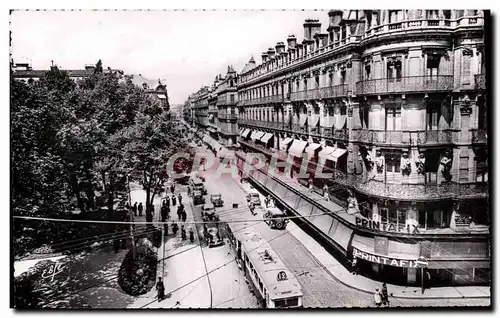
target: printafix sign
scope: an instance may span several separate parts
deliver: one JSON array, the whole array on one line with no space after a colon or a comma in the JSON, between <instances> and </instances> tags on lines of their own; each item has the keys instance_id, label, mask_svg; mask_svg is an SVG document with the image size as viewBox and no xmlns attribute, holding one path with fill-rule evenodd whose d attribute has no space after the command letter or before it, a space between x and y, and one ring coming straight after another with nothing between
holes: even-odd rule
<instances>
[{"instance_id":1,"label":"printafix sign","mask_svg":"<svg viewBox=\"0 0 500 318\"><path fill-rule=\"evenodd\" d=\"M414 225L408 225L405 227L398 227L398 225L394 223L384 223L377 221L356 216L355 219L356 225L359 226L370 229L389 232L396 232L408 234L420 234L419 229L418 231L418 226Z\"/></svg>"},{"instance_id":2,"label":"printafix sign","mask_svg":"<svg viewBox=\"0 0 500 318\"><path fill-rule=\"evenodd\" d=\"M375 263L392 266L398 267L411 268L418 268L417 260L405 260L375 255L358 250L355 248L353 248L353 257Z\"/></svg>"}]
</instances>

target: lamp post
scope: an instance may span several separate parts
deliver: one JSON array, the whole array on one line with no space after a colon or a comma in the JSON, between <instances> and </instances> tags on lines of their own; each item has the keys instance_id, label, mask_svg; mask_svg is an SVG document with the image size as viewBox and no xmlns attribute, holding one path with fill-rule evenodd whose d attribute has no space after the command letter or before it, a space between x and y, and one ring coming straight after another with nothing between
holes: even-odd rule
<instances>
[{"instance_id":1,"label":"lamp post","mask_svg":"<svg viewBox=\"0 0 500 318\"><path fill-rule=\"evenodd\" d=\"M132 219L133 221L133 215L131 209L132 205L131 204L131 194L129 176L130 172L128 171L127 170L126 176L127 188L128 192L129 210L128 212L130 216L129 219L130 221L129 226L132 243L132 251L133 259L137 258L136 257L136 250L133 225Z\"/></svg>"}]
</instances>

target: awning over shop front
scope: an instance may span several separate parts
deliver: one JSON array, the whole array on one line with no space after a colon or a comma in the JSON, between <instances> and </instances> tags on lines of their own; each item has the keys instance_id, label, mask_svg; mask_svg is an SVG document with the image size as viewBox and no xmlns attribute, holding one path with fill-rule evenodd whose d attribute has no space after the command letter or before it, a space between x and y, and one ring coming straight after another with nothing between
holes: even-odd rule
<instances>
[{"instance_id":1,"label":"awning over shop front","mask_svg":"<svg viewBox=\"0 0 500 318\"><path fill-rule=\"evenodd\" d=\"M329 155L335 151L335 147L326 146L319 152L318 157L323 160L324 160L328 159Z\"/></svg>"},{"instance_id":2,"label":"awning over shop front","mask_svg":"<svg viewBox=\"0 0 500 318\"><path fill-rule=\"evenodd\" d=\"M241 135L241 137L245 138L249 138L248 137L252 131L249 129L244 129L244 130Z\"/></svg>"},{"instance_id":3,"label":"awning over shop front","mask_svg":"<svg viewBox=\"0 0 500 318\"><path fill-rule=\"evenodd\" d=\"M314 115L316 116L311 116L310 123L310 127L312 128L316 128L318 125L319 119L319 115Z\"/></svg>"},{"instance_id":4,"label":"awning over shop front","mask_svg":"<svg viewBox=\"0 0 500 318\"><path fill-rule=\"evenodd\" d=\"M337 162L338 158L345 154L347 151L346 149L338 148L336 148L327 158L328 160L332 160L333 162Z\"/></svg>"},{"instance_id":5,"label":"awning over shop front","mask_svg":"<svg viewBox=\"0 0 500 318\"><path fill-rule=\"evenodd\" d=\"M269 141L273 136L274 135L270 133L266 133L261 137L260 141L265 144L269 142Z\"/></svg>"},{"instance_id":6,"label":"awning over shop front","mask_svg":"<svg viewBox=\"0 0 500 318\"><path fill-rule=\"evenodd\" d=\"M260 131L254 131L252 134L251 139L255 141L259 140L264 134L264 132Z\"/></svg>"},{"instance_id":7,"label":"awning over shop front","mask_svg":"<svg viewBox=\"0 0 500 318\"><path fill-rule=\"evenodd\" d=\"M306 141L295 139L292 144L289 150L289 154L296 157L301 157L304 150L307 145L307 141Z\"/></svg>"},{"instance_id":8,"label":"awning over shop front","mask_svg":"<svg viewBox=\"0 0 500 318\"><path fill-rule=\"evenodd\" d=\"M308 155L310 158L314 156L315 151L316 151L322 146L319 144L315 143L311 143L305 150L305 151Z\"/></svg>"},{"instance_id":9,"label":"awning over shop front","mask_svg":"<svg viewBox=\"0 0 500 318\"><path fill-rule=\"evenodd\" d=\"M306 114L302 114L300 115L299 124L300 126L304 126L307 122L308 116Z\"/></svg>"},{"instance_id":10,"label":"awning over shop front","mask_svg":"<svg viewBox=\"0 0 500 318\"><path fill-rule=\"evenodd\" d=\"M287 137L282 141L282 142L281 144L285 146L286 146L291 142L293 141L293 138Z\"/></svg>"}]
</instances>

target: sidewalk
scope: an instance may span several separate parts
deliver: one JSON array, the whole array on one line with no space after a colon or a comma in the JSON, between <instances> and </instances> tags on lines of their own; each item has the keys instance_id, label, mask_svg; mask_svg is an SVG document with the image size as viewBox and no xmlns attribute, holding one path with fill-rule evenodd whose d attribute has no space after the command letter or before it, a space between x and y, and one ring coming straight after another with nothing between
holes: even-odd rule
<instances>
[{"instance_id":1,"label":"sidewalk","mask_svg":"<svg viewBox=\"0 0 500 318\"><path fill-rule=\"evenodd\" d=\"M382 283L371 279L361 275L354 275L329 253L315 240L298 227L295 223L291 222L288 226L289 232L300 241L329 272L340 282L345 285L358 290L372 294L376 288L381 289ZM425 290L423 295L420 287L409 287L387 284L388 290L392 297L398 298L425 299L481 298L491 298L490 286L467 286L445 287L435 287ZM328 202L321 196L315 193L309 193L309 196L316 201L325 201L321 204L341 208L335 202ZM251 186L245 182L241 188L248 192ZM288 185L295 187L300 187L289 180Z\"/></svg>"}]
</instances>

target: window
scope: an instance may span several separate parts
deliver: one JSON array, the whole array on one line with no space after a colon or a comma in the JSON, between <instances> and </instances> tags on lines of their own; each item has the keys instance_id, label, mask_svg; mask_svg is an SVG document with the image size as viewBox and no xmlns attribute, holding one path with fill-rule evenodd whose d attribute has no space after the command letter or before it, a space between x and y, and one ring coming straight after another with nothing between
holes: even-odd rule
<instances>
[{"instance_id":1,"label":"window","mask_svg":"<svg viewBox=\"0 0 500 318\"><path fill-rule=\"evenodd\" d=\"M278 308L291 307L298 306L298 298L288 298L290 299L285 299L275 300L275 306Z\"/></svg>"},{"instance_id":2,"label":"window","mask_svg":"<svg viewBox=\"0 0 500 318\"><path fill-rule=\"evenodd\" d=\"M437 174L438 168L439 168L440 156L438 151L426 151L425 154L425 168L424 166L425 174L425 180L426 184L436 184L437 182Z\"/></svg>"},{"instance_id":3,"label":"window","mask_svg":"<svg viewBox=\"0 0 500 318\"><path fill-rule=\"evenodd\" d=\"M235 100L235 96L236 95L232 94L230 96L230 102L234 102Z\"/></svg>"},{"instance_id":4,"label":"window","mask_svg":"<svg viewBox=\"0 0 500 318\"><path fill-rule=\"evenodd\" d=\"M328 76L329 78L329 86L333 86L333 74L331 73L330 72Z\"/></svg>"},{"instance_id":5,"label":"window","mask_svg":"<svg viewBox=\"0 0 500 318\"><path fill-rule=\"evenodd\" d=\"M346 72L345 70L341 70L341 74L340 72L341 78L341 84L345 84L346 76Z\"/></svg>"},{"instance_id":6,"label":"window","mask_svg":"<svg viewBox=\"0 0 500 318\"><path fill-rule=\"evenodd\" d=\"M440 105L436 103L432 104L431 102L427 107L427 130L437 130L440 116Z\"/></svg>"},{"instance_id":7,"label":"window","mask_svg":"<svg viewBox=\"0 0 500 318\"><path fill-rule=\"evenodd\" d=\"M476 164L476 182L487 182L488 180L488 171L487 160L486 151L482 150L477 153L475 158Z\"/></svg>"},{"instance_id":8,"label":"window","mask_svg":"<svg viewBox=\"0 0 500 318\"><path fill-rule=\"evenodd\" d=\"M392 60L389 60L387 63L387 78L390 80L395 80L393 79L400 80L401 80L402 74L402 72L401 61L397 60L396 61Z\"/></svg>"},{"instance_id":9,"label":"window","mask_svg":"<svg viewBox=\"0 0 500 318\"><path fill-rule=\"evenodd\" d=\"M296 83L296 92L299 92L300 88L300 83L298 80Z\"/></svg>"},{"instance_id":10,"label":"window","mask_svg":"<svg viewBox=\"0 0 500 318\"><path fill-rule=\"evenodd\" d=\"M439 10L426 10L427 17L425 18L430 19L439 19Z\"/></svg>"},{"instance_id":11,"label":"window","mask_svg":"<svg viewBox=\"0 0 500 318\"><path fill-rule=\"evenodd\" d=\"M440 55L436 54L431 54L427 56L427 71L426 76L427 74L428 79L436 79L438 73L440 61Z\"/></svg>"},{"instance_id":12,"label":"window","mask_svg":"<svg viewBox=\"0 0 500 318\"><path fill-rule=\"evenodd\" d=\"M395 108L386 108L386 130L389 131L400 131L401 129L401 108L397 108L393 107Z\"/></svg>"},{"instance_id":13,"label":"window","mask_svg":"<svg viewBox=\"0 0 500 318\"><path fill-rule=\"evenodd\" d=\"M468 162L469 158L467 157L460 157L459 174L459 180L462 182L467 182L469 178L468 177Z\"/></svg>"},{"instance_id":14,"label":"window","mask_svg":"<svg viewBox=\"0 0 500 318\"><path fill-rule=\"evenodd\" d=\"M386 153L385 157L386 175L386 180L389 181L400 181L401 179L400 165L401 159L401 155L398 153Z\"/></svg>"},{"instance_id":15,"label":"window","mask_svg":"<svg viewBox=\"0 0 500 318\"><path fill-rule=\"evenodd\" d=\"M365 64L365 80L370 80L371 78L371 67L368 63L366 66Z\"/></svg>"},{"instance_id":16,"label":"window","mask_svg":"<svg viewBox=\"0 0 500 318\"><path fill-rule=\"evenodd\" d=\"M307 91L308 87L308 83L307 79L304 79L304 90Z\"/></svg>"},{"instance_id":17,"label":"window","mask_svg":"<svg viewBox=\"0 0 500 318\"><path fill-rule=\"evenodd\" d=\"M359 113L360 117L361 125L363 128L368 128L369 114L369 107L367 106L360 106L359 109Z\"/></svg>"},{"instance_id":18,"label":"window","mask_svg":"<svg viewBox=\"0 0 500 318\"><path fill-rule=\"evenodd\" d=\"M318 88L320 85L320 80L319 76L316 76L315 79L315 88Z\"/></svg>"},{"instance_id":19,"label":"window","mask_svg":"<svg viewBox=\"0 0 500 318\"><path fill-rule=\"evenodd\" d=\"M395 23L400 21L400 10L389 10L389 23Z\"/></svg>"},{"instance_id":20,"label":"window","mask_svg":"<svg viewBox=\"0 0 500 318\"><path fill-rule=\"evenodd\" d=\"M462 84L465 85L469 85L470 83L470 71L471 57L472 53L470 50L464 49L462 57Z\"/></svg>"},{"instance_id":21,"label":"window","mask_svg":"<svg viewBox=\"0 0 500 318\"><path fill-rule=\"evenodd\" d=\"M381 223L383 223L387 224L389 219L388 218L389 211L388 208L380 208L379 211Z\"/></svg>"}]
</instances>

